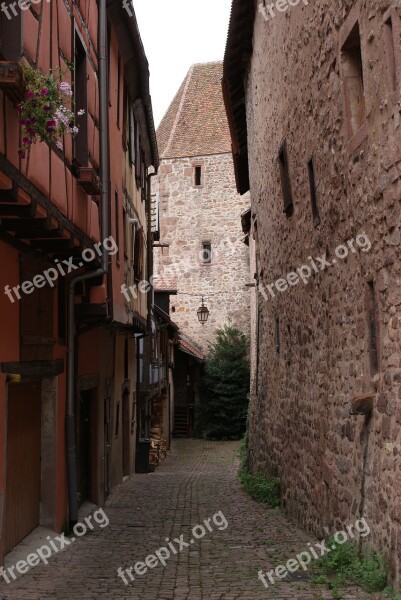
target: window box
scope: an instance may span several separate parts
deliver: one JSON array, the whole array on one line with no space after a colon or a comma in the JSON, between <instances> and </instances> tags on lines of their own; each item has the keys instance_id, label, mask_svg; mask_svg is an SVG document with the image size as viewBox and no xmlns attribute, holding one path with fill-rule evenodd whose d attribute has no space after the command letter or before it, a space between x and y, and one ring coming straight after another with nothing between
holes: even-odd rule
<instances>
[{"instance_id":1,"label":"window box","mask_svg":"<svg viewBox=\"0 0 401 600\"><path fill-rule=\"evenodd\" d=\"M24 96L24 85L22 72L20 64L6 61L0 61L0 89L15 103L20 102Z\"/></svg>"},{"instance_id":2,"label":"window box","mask_svg":"<svg viewBox=\"0 0 401 600\"><path fill-rule=\"evenodd\" d=\"M100 195L101 191L101 183L99 178L96 172L93 168L89 167L80 167L78 170L78 183L84 190L88 195Z\"/></svg>"}]
</instances>

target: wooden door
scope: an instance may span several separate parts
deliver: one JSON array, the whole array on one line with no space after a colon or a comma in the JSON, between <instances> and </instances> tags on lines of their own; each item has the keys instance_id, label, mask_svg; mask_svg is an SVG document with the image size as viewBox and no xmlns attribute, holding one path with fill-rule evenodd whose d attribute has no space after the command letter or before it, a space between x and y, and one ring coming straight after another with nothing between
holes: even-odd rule
<instances>
[{"instance_id":1,"label":"wooden door","mask_svg":"<svg viewBox=\"0 0 401 600\"><path fill-rule=\"evenodd\" d=\"M122 425L123 437L123 476L129 476L131 467L130 448L130 441L131 437L130 432L131 428L130 415L130 397L129 392L125 391L122 398L122 417L123 421Z\"/></svg>"},{"instance_id":2,"label":"wooden door","mask_svg":"<svg viewBox=\"0 0 401 600\"><path fill-rule=\"evenodd\" d=\"M34 529L39 525L41 461L41 387L39 382L9 386L8 403L7 438L6 510L5 537L5 552L7 553Z\"/></svg>"}]
</instances>

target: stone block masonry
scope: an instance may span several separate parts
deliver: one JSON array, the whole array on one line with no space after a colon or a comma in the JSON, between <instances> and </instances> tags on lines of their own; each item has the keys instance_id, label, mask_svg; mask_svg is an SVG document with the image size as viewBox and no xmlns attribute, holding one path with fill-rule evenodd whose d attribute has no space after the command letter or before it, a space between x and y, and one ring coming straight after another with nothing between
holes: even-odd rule
<instances>
[{"instance_id":1,"label":"stone block masonry","mask_svg":"<svg viewBox=\"0 0 401 600\"><path fill-rule=\"evenodd\" d=\"M352 254L304 285L297 286L267 301L259 294L258 311L258 358L255 362L250 417L250 459L253 470L281 477L284 509L306 528L321 536L324 526L333 531L341 524L365 516L373 532L369 541L388 561L392 583L400 587L401 559L401 224L401 15L399 1L345 0L339 3L315 0L306 7L302 4L267 22L257 9L254 24L249 30L253 40L253 55L242 62L250 66L238 78L238 85L245 83L252 212L257 228L258 283L267 286L311 256L323 255L333 261L336 247L364 231L372 244L368 253ZM356 398L373 397L373 412L352 414L351 405ZM233 54L243 19L230 24ZM234 64L242 63L237 52Z\"/></svg>"},{"instance_id":2,"label":"stone block masonry","mask_svg":"<svg viewBox=\"0 0 401 600\"><path fill-rule=\"evenodd\" d=\"M240 216L249 206L249 196L240 197L236 190L231 154L227 154L163 160L154 192L159 194L160 206L161 240L169 244L169 248L155 250L155 287L162 285L161 280L179 291L179 295L171 297L171 316L183 332L201 345L203 350L207 350L208 342L214 339L216 329L224 326L229 320L250 336L250 292L246 285L249 279L249 259L247 249L244 244ZM203 292L210 315L206 325L200 325L197 314ZM211 263L204 263L202 257L202 244L211 244ZM194 171L196 164L202 167L202 186L194 186Z\"/></svg>"}]
</instances>

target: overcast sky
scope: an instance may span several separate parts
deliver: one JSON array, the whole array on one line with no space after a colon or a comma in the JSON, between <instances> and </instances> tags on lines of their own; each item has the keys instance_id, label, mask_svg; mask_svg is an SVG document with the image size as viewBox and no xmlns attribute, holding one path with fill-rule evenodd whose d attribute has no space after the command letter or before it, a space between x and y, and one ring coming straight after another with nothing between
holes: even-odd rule
<instances>
[{"instance_id":1,"label":"overcast sky","mask_svg":"<svg viewBox=\"0 0 401 600\"><path fill-rule=\"evenodd\" d=\"M190 67L194 63L215 61L223 59L228 29L231 5L231 0L133 0L134 7L150 68L151 80L151 90L155 122L157 127Z\"/></svg>"}]
</instances>

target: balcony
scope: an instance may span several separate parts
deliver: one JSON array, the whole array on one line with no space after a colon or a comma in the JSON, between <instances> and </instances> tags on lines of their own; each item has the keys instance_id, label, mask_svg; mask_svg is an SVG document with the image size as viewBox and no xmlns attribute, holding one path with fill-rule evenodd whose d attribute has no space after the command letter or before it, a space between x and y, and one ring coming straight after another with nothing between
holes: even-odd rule
<instances>
[{"instance_id":1,"label":"balcony","mask_svg":"<svg viewBox=\"0 0 401 600\"><path fill-rule=\"evenodd\" d=\"M102 189L100 180L96 172L93 168L89 167L80 167L78 171L78 176L77 180L79 185L82 187L86 194L95 196L101 194Z\"/></svg>"}]
</instances>

